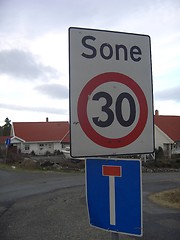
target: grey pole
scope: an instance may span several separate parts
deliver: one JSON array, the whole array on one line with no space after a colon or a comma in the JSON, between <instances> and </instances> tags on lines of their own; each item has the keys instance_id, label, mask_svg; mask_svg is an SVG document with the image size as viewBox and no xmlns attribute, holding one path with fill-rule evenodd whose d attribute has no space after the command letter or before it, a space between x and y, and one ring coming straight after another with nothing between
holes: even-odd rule
<instances>
[{"instance_id":1,"label":"grey pole","mask_svg":"<svg viewBox=\"0 0 180 240\"><path fill-rule=\"evenodd\" d=\"M111 240L128 240L129 238L128 239L127 235L120 234L115 232L111 232Z\"/></svg>"},{"instance_id":2,"label":"grey pole","mask_svg":"<svg viewBox=\"0 0 180 240\"><path fill-rule=\"evenodd\" d=\"M119 234L114 232L112 232L111 235L111 239L114 240L119 240Z\"/></svg>"},{"instance_id":3,"label":"grey pole","mask_svg":"<svg viewBox=\"0 0 180 240\"><path fill-rule=\"evenodd\" d=\"M8 151L8 145L6 145L6 150L5 159L5 163L7 163L7 159Z\"/></svg>"}]
</instances>

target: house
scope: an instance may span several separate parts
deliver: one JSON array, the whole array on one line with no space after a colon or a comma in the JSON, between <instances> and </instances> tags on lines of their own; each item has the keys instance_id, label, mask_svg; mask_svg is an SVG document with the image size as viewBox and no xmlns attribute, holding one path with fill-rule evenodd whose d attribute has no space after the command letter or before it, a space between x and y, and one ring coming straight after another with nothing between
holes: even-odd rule
<instances>
[{"instance_id":1,"label":"house","mask_svg":"<svg viewBox=\"0 0 180 240\"><path fill-rule=\"evenodd\" d=\"M65 147L69 146L70 141L69 132L69 123L67 122L49 122L47 117L46 122L14 122L12 123L11 134L11 144L12 144L18 148L16 149L22 153L24 153L29 154L33 152L37 155L45 155L46 153L50 153L52 154L57 151L61 151Z\"/></svg>"},{"instance_id":2,"label":"house","mask_svg":"<svg viewBox=\"0 0 180 240\"><path fill-rule=\"evenodd\" d=\"M159 114L158 109L157 111L156 109L154 118L155 132L155 147L157 150L160 146L164 151L165 156L170 157L171 157L172 154L180 154L180 116L176 116L160 115Z\"/></svg>"},{"instance_id":3,"label":"house","mask_svg":"<svg viewBox=\"0 0 180 240\"><path fill-rule=\"evenodd\" d=\"M62 152L62 150L70 146L69 126L69 122L49 122L47 117L46 122L13 122L11 130L11 144L23 153L29 154L33 152L37 155L43 155L48 152L53 154L56 150ZM154 118L155 140L155 147L157 150L160 146L164 151L164 153L167 157L171 157L172 154L180 154L180 116L159 115L158 109L157 111L156 109Z\"/></svg>"}]
</instances>

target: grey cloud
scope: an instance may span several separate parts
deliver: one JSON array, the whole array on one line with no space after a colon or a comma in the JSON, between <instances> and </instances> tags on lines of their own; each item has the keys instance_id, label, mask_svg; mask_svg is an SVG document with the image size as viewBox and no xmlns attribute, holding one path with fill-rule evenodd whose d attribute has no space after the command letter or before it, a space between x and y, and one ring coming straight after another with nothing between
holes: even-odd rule
<instances>
[{"instance_id":1,"label":"grey cloud","mask_svg":"<svg viewBox=\"0 0 180 240\"><path fill-rule=\"evenodd\" d=\"M43 78L43 80L47 80L49 78L55 78L59 75L58 74L56 70L48 66L43 65L37 61L35 56L31 53L16 49L12 49L10 50L6 50L0 51L0 74L3 74L10 75L18 79L29 80L34 80L38 78Z\"/></svg>"},{"instance_id":2,"label":"grey cloud","mask_svg":"<svg viewBox=\"0 0 180 240\"><path fill-rule=\"evenodd\" d=\"M68 110L59 108L55 108L51 107L50 108L46 107L30 107L18 105L8 104L0 103L0 108L9 109L11 110L24 111L36 112L41 113L39 112L44 113L58 114L62 115L68 115Z\"/></svg>"},{"instance_id":3,"label":"grey cloud","mask_svg":"<svg viewBox=\"0 0 180 240\"><path fill-rule=\"evenodd\" d=\"M78 0L65 1L53 0L49 1L49 0L33 0L29 1L19 0L8 1L8 0L1 4L0 11L0 28L5 32L13 31L14 32L18 31L22 32L26 35L37 35L42 34L48 31L54 31L61 29L62 27L75 26L79 26L100 25L101 21L111 25L114 20L120 19L128 13L133 13L140 6L142 6L142 1L137 1L133 0L125 1L114 0L113 2L106 0L102 1ZM143 1L143 5L144 4L149 1Z\"/></svg>"},{"instance_id":4,"label":"grey cloud","mask_svg":"<svg viewBox=\"0 0 180 240\"><path fill-rule=\"evenodd\" d=\"M92 11L92 4L87 7L88 1L79 1L81 0L73 1L67 1L51 0L53 1L45 0L41 1L33 0L29 1L19 0L14 0L12 1L4 1L0 8L0 25L1 31L3 27L3 32L17 31L22 32L26 35L38 35L48 31L52 31L58 29L63 26L68 25L70 21L75 20L80 23L80 19L84 18L84 21L89 15L89 17L93 15L95 11Z\"/></svg>"},{"instance_id":5,"label":"grey cloud","mask_svg":"<svg viewBox=\"0 0 180 240\"><path fill-rule=\"evenodd\" d=\"M34 89L45 95L47 95L52 98L61 99L68 99L68 88L62 85L58 84L43 84L45 85L38 86Z\"/></svg>"},{"instance_id":6,"label":"grey cloud","mask_svg":"<svg viewBox=\"0 0 180 240\"><path fill-rule=\"evenodd\" d=\"M178 87L175 87L167 89L160 91L155 92L155 99L158 100L172 100L176 102L180 102L180 86L176 86Z\"/></svg>"}]
</instances>

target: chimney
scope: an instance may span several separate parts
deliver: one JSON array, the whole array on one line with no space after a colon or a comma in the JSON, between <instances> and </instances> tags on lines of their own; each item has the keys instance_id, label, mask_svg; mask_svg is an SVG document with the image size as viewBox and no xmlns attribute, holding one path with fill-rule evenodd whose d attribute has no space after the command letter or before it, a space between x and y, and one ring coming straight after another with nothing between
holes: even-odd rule
<instances>
[{"instance_id":1,"label":"chimney","mask_svg":"<svg viewBox=\"0 0 180 240\"><path fill-rule=\"evenodd\" d=\"M157 110L155 110L155 116L159 116L159 111Z\"/></svg>"},{"instance_id":2,"label":"chimney","mask_svg":"<svg viewBox=\"0 0 180 240\"><path fill-rule=\"evenodd\" d=\"M48 117L46 117L46 122L48 122Z\"/></svg>"}]
</instances>

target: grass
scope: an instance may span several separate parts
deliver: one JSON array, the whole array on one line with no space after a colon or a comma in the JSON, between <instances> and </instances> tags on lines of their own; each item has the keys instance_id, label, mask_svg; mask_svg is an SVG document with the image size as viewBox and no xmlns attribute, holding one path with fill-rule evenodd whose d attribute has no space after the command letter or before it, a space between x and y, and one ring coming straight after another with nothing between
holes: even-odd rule
<instances>
[{"instance_id":1,"label":"grass","mask_svg":"<svg viewBox=\"0 0 180 240\"><path fill-rule=\"evenodd\" d=\"M0 169L3 169L8 170L12 169L13 164L9 165L10 164L0 163Z\"/></svg>"},{"instance_id":2,"label":"grass","mask_svg":"<svg viewBox=\"0 0 180 240\"><path fill-rule=\"evenodd\" d=\"M4 163L0 163L0 169L5 170L9 170L24 171L37 171L40 169L29 169L31 168L27 169L29 168L26 169L20 166L19 164L15 163L9 164L11 163L6 164Z\"/></svg>"},{"instance_id":3,"label":"grass","mask_svg":"<svg viewBox=\"0 0 180 240\"><path fill-rule=\"evenodd\" d=\"M52 166L40 166L40 164L37 164L37 162L27 160L27 161L20 163L17 162L13 163L0 163L0 169L9 170L24 171L28 171L43 172L50 171L62 173L75 173L79 172L80 173L84 173L84 167L85 169L84 162L85 161L81 161L77 163L74 163L69 160L61 161L60 164L56 165L56 167Z\"/></svg>"},{"instance_id":4,"label":"grass","mask_svg":"<svg viewBox=\"0 0 180 240\"><path fill-rule=\"evenodd\" d=\"M176 209L180 210L180 188L178 188L174 189L168 190L153 194L149 196L149 199L155 203L156 203L165 207L173 208Z\"/></svg>"}]
</instances>

